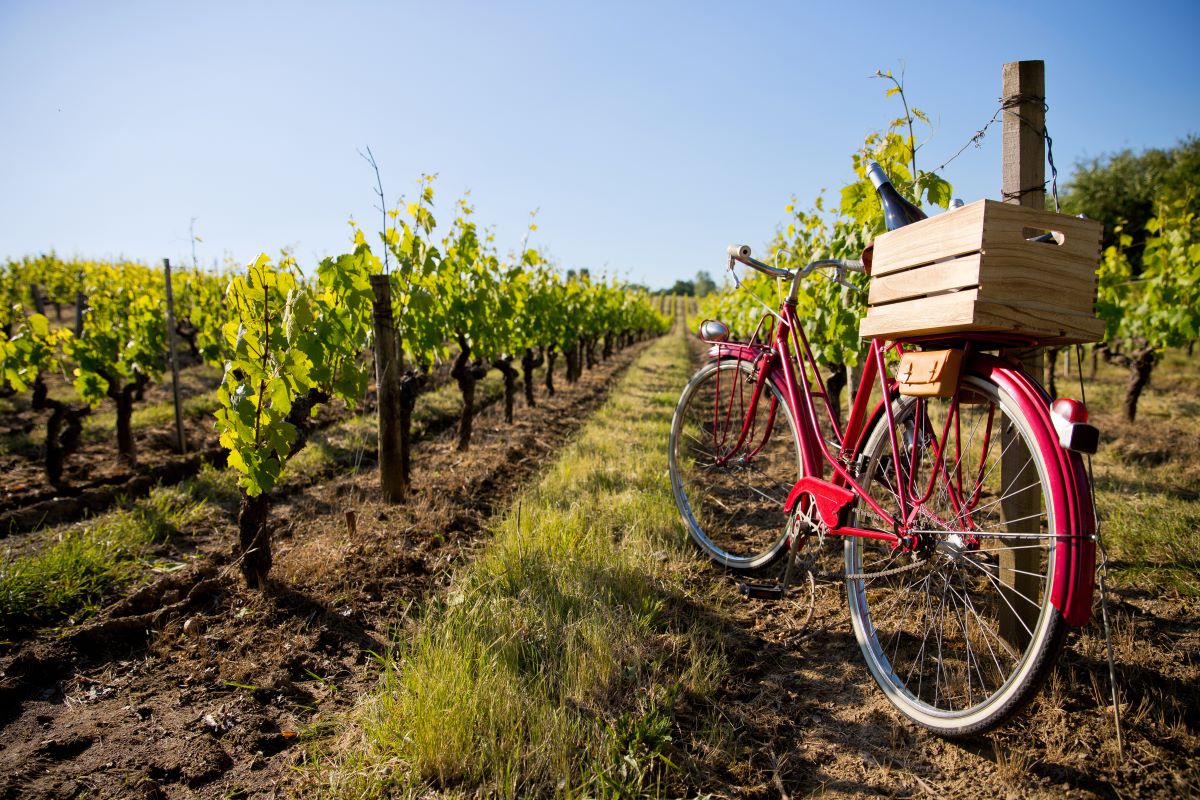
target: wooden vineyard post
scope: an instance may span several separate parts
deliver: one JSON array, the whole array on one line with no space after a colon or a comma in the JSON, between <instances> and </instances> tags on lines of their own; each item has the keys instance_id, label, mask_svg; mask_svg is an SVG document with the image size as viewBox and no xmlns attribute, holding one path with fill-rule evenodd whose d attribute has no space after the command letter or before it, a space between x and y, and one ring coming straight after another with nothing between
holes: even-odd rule
<instances>
[{"instance_id":1,"label":"wooden vineyard post","mask_svg":"<svg viewBox=\"0 0 1200 800\"><path fill-rule=\"evenodd\" d=\"M400 357L395 335L389 276L385 274L369 276L374 296L373 320L375 343L376 377L378 400L378 454L381 488L387 502L399 502L407 493L407 477L402 462L401 427L397 412L400 404Z\"/></svg>"},{"instance_id":2,"label":"wooden vineyard post","mask_svg":"<svg viewBox=\"0 0 1200 800\"><path fill-rule=\"evenodd\" d=\"M83 334L84 322L84 317L88 307L86 293L77 290L75 298L75 309L74 334L76 338L81 338Z\"/></svg>"},{"instance_id":3,"label":"wooden vineyard post","mask_svg":"<svg viewBox=\"0 0 1200 800\"><path fill-rule=\"evenodd\" d=\"M173 397L178 449L181 454L186 453L186 441L182 417L179 372L177 360L177 335L175 322L171 270L169 259L163 258L165 284L166 310L166 325L173 385Z\"/></svg>"},{"instance_id":4,"label":"wooden vineyard post","mask_svg":"<svg viewBox=\"0 0 1200 800\"><path fill-rule=\"evenodd\" d=\"M1003 136L1002 197L1004 202L1044 210L1045 178L1045 149L1044 145L1045 101L1044 61L1007 62L1003 67L1002 103L1006 110L1003 117ZM1040 611L1033 603L1048 587L1042 587L1037 576L1043 570L1036 561L1040 556L1037 548L1019 548L1019 544L1000 551L1000 577L1006 602L999 610L1001 636L1022 649L1028 642ZM1038 487L1039 479L1028 451L1006 420L1001 435L1002 454L1001 459L1002 514L1009 532L1035 532L1044 509ZM1043 356L1039 348L1004 351L1003 355L1019 359L1029 374L1040 380L1043 373Z\"/></svg>"},{"instance_id":5,"label":"wooden vineyard post","mask_svg":"<svg viewBox=\"0 0 1200 800\"><path fill-rule=\"evenodd\" d=\"M29 289L35 312L44 315L45 313L45 305L44 296L40 285L36 283L30 283Z\"/></svg>"}]
</instances>

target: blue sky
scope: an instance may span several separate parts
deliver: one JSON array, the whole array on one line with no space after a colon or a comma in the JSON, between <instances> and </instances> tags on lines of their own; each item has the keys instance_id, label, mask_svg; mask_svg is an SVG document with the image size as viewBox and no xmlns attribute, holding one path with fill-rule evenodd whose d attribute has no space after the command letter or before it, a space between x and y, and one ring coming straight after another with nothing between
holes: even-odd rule
<instances>
[{"instance_id":1,"label":"blue sky","mask_svg":"<svg viewBox=\"0 0 1200 800\"><path fill-rule=\"evenodd\" d=\"M530 210L540 209L534 242L565 267L585 267L661 287L705 269L720 274L725 245L742 240L760 247L785 220L784 207L795 194L806 206L822 188L834 191L851 178L850 153L901 110L872 76L876 69L905 70L909 99L933 118L935 129L920 156L923 167L939 164L960 148L995 111L1003 62L1037 57L1046 61L1049 128L1063 174L1078 160L1129 147L1169 146L1200 129L1200 90L1194 72L1200 4L965 2L945 3L367 2L0 2L0 258L54 249L66 255L190 261L188 226L193 217L203 264L229 257L242 262L289 245L304 264L349 248L348 217L375 227L373 176L356 151L369 144L381 165L388 199L410 194L420 173L438 172L438 208L448 222L455 198L469 189L481 223L493 226L502 251L518 248ZM943 173L966 201L1000 194L1000 131L996 125L980 149L969 149Z\"/></svg>"}]
</instances>

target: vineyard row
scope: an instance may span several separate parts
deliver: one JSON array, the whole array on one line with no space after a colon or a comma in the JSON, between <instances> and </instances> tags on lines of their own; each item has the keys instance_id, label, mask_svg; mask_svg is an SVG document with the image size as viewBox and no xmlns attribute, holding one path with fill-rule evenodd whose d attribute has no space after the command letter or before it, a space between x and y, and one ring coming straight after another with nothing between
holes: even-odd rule
<instances>
[{"instance_id":1,"label":"vineyard row","mask_svg":"<svg viewBox=\"0 0 1200 800\"><path fill-rule=\"evenodd\" d=\"M174 330L192 359L223 368L215 425L243 495L239 518L243 573L250 585L260 585L270 567L270 541L265 523L270 494L291 458L304 446L316 408L337 398L351 408L364 403L373 370L380 418L379 456L382 491L390 501L403 500L409 488L411 411L437 366L448 364L463 397L457 447L469 448L476 385L492 368L504 375L506 419L510 422L521 376L528 405L536 405L533 371L545 365L545 392L553 394L556 361L563 360L568 383L600 360L643 338L665 332L676 309L675 298L654 298L614 280L593 280L586 270L560 272L526 242L519 253L501 257L492 234L475 224L473 207L460 200L452 224L440 231L433 215L434 188L429 178L422 180L417 201L386 212L387 225L374 245L356 224L350 251L324 260L308 275L287 252L275 260L263 254L242 271L181 270L173 274ZM131 425L133 405L168 366L167 294L162 272L142 264L63 260L52 254L7 262L0 272L0 391L28 395L34 410L49 410L44 451L46 478L56 488L63 486L63 463L79 445L83 417L107 398L116 404L117 457L131 466L137 462ZM46 380L55 373L72 382L79 404L53 397ZM61 304L77 308L74 327L61 324ZM56 303L54 325L45 311L50 302Z\"/></svg>"}]
</instances>

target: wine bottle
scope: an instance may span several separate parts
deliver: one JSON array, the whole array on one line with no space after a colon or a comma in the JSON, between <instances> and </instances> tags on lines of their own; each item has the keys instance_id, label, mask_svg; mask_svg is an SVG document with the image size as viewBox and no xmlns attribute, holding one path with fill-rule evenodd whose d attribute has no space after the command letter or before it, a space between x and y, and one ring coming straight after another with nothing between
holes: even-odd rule
<instances>
[{"instance_id":1,"label":"wine bottle","mask_svg":"<svg viewBox=\"0 0 1200 800\"><path fill-rule=\"evenodd\" d=\"M867 171L867 175L871 181L880 197L883 208L886 228L890 231L917 221L925 219L927 215L916 206L903 198L895 188L881 166L876 162L870 162Z\"/></svg>"}]
</instances>

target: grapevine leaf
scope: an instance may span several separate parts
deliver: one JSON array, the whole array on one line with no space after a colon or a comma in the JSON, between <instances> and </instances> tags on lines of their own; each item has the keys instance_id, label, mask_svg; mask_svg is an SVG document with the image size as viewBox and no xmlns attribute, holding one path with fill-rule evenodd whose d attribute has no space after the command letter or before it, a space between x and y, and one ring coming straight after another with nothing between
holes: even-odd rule
<instances>
[{"instance_id":1,"label":"grapevine leaf","mask_svg":"<svg viewBox=\"0 0 1200 800\"><path fill-rule=\"evenodd\" d=\"M280 460L286 460L291 454L293 446L297 439L297 429L289 423L282 421L267 428L267 445L274 450Z\"/></svg>"},{"instance_id":2,"label":"grapevine leaf","mask_svg":"<svg viewBox=\"0 0 1200 800\"><path fill-rule=\"evenodd\" d=\"M35 313L29 317L28 322L29 327L35 337L39 337L43 338L49 336L49 324L48 320L44 315Z\"/></svg>"}]
</instances>

